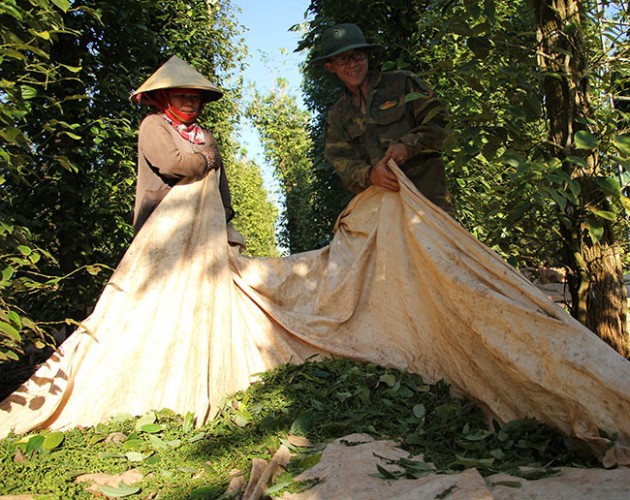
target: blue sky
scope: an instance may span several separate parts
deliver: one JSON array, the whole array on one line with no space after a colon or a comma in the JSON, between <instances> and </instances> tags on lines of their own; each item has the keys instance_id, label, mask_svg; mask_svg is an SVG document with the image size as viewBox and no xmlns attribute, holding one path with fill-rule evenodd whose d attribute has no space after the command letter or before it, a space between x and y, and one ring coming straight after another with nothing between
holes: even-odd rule
<instances>
[{"instance_id":1,"label":"blue sky","mask_svg":"<svg viewBox=\"0 0 630 500\"><path fill-rule=\"evenodd\" d=\"M242 11L239 15L238 23L246 28L243 37L250 53L248 61L249 65L245 73L245 97L251 82L261 91L269 90L273 88L277 79L281 77L288 81L291 93L301 102L301 76L299 66L306 54L293 53L300 38L299 34L288 31L291 26L305 21L304 16L311 0L276 0L272 1L254 0L233 0L233 4L237 5ZM247 149L248 156L263 168L263 175L268 190L275 191L275 185L271 177L271 168L264 165L264 160L257 134L252 128L244 124L239 142Z\"/></svg>"},{"instance_id":2,"label":"blue sky","mask_svg":"<svg viewBox=\"0 0 630 500\"><path fill-rule=\"evenodd\" d=\"M244 36L245 41L250 53L249 66L246 72L246 78L256 83L259 88L271 88L278 77L286 78L294 89L298 92L301 79L298 68L305 54L293 53L300 38L299 34L288 31L292 25L304 22L304 15L311 0L282 0L273 2L257 0L232 0L242 10L239 21L246 29Z\"/></svg>"}]
</instances>

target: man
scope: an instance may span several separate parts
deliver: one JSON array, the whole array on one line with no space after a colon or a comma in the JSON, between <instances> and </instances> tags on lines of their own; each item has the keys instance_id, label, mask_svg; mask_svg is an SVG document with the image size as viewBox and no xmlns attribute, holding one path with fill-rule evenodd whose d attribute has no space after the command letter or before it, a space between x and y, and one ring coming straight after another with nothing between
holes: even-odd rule
<instances>
[{"instance_id":1,"label":"man","mask_svg":"<svg viewBox=\"0 0 630 500\"><path fill-rule=\"evenodd\" d=\"M431 89L413 73L405 71L380 72L368 70L370 49L378 46L367 42L360 28L354 24L343 23L326 30L321 37L322 55L312 61L323 62L327 71L336 75L346 88L329 112L326 131L325 157L334 167L349 190L358 194L372 184L393 191L399 191L398 180L386 165L390 158L397 163L406 175L428 199L452 215L455 214L449 196L441 150L445 134L447 111Z\"/></svg>"}]
</instances>

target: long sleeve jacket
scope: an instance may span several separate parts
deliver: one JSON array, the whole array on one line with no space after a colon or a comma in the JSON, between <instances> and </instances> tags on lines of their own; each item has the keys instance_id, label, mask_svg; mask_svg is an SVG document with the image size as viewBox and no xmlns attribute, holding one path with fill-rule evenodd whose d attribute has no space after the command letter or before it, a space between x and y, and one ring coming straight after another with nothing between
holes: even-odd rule
<instances>
[{"instance_id":1,"label":"long sleeve jacket","mask_svg":"<svg viewBox=\"0 0 630 500\"><path fill-rule=\"evenodd\" d=\"M224 168L222 164L215 139L209 130L204 129L204 144L193 144L184 138L158 113L146 116L140 125L138 143L138 165L135 206L133 225L136 233L172 187L183 179L201 179L210 168L215 168L217 165L208 165L205 157L198 153L203 150L211 150L220 170L219 188L228 219L233 213L229 188Z\"/></svg>"},{"instance_id":2,"label":"long sleeve jacket","mask_svg":"<svg viewBox=\"0 0 630 500\"><path fill-rule=\"evenodd\" d=\"M388 147L395 143L403 143L407 148L410 157L401 168L419 190L432 201L443 208L451 207L448 193L441 150L446 133L447 109L428 86L413 73L405 71L370 73L368 81L368 92L366 98L366 112L364 113L353 104L351 95L346 90L329 111L326 130L325 157L338 173L344 185L351 191L356 193L370 187L370 171L383 157Z\"/></svg>"}]
</instances>

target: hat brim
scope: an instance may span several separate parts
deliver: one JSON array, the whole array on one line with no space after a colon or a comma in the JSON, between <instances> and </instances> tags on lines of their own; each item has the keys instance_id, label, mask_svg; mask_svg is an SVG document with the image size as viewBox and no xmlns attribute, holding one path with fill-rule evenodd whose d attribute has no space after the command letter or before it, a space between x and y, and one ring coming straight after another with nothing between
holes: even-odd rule
<instances>
[{"instance_id":1,"label":"hat brim","mask_svg":"<svg viewBox=\"0 0 630 500\"><path fill-rule=\"evenodd\" d=\"M146 94L150 94L158 90L167 90L173 88L178 88L197 89L202 91L202 102L206 103L218 100L223 96L222 92L196 86L190 86L181 85L174 87L161 87L158 89L154 89L144 90L140 92L137 91L132 94L130 98L142 105L152 105L154 101L146 98Z\"/></svg>"},{"instance_id":2,"label":"hat brim","mask_svg":"<svg viewBox=\"0 0 630 500\"><path fill-rule=\"evenodd\" d=\"M151 104L150 100L145 99L142 95L153 91L162 89L179 88L200 89L203 93L203 102L215 101L221 98L223 94L221 90L212 84L208 79L177 56L172 56L169 60L148 78L136 91L131 94L131 99L134 99L142 104Z\"/></svg>"},{"instance_id":3,"label":"hat brim","mask_svg":"<svg viewBox=\"0 0 630 500\"><path fill-rule=\"evenodd\" d=\"M318 57L310 60L310 63L321 63L325 62L329 59L347 51L357 49L363 48L368 49L380 49L384 48L380 45L374 44L368 44L363 43L359 44L351 44L347 46L343 47L323 56Z\"/></svg>"}]
</instances>

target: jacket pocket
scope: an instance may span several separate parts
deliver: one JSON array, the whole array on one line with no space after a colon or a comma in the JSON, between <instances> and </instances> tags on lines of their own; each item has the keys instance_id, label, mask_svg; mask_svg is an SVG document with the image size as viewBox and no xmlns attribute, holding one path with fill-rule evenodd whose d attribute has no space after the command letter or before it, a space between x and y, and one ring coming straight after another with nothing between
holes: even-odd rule
<instances>
[{"instance_id":1,"label":"jacket pocket","mask_svg":"<svg viewBox=\"0 0 630 500\"><path fill-rule=\"evenodd\" d=\"M352 121L345 126L345 130L348 142L353 142L357 140L363 136L365 132L365 128L355 121Z\"/></svg>"},{"instance_id":2,"label":"jacket pocket","mask_svg":"<svg viewBox=\"0 0 630 500\"><path fill-rule=\"evenodd\" d=\"M406 105L397 105L395 106L384 110L378 109L374 114L374 120L378 126L388 126L394 123L399 122L404 119L406 111Z\"/></svg>"}]
</instances>

